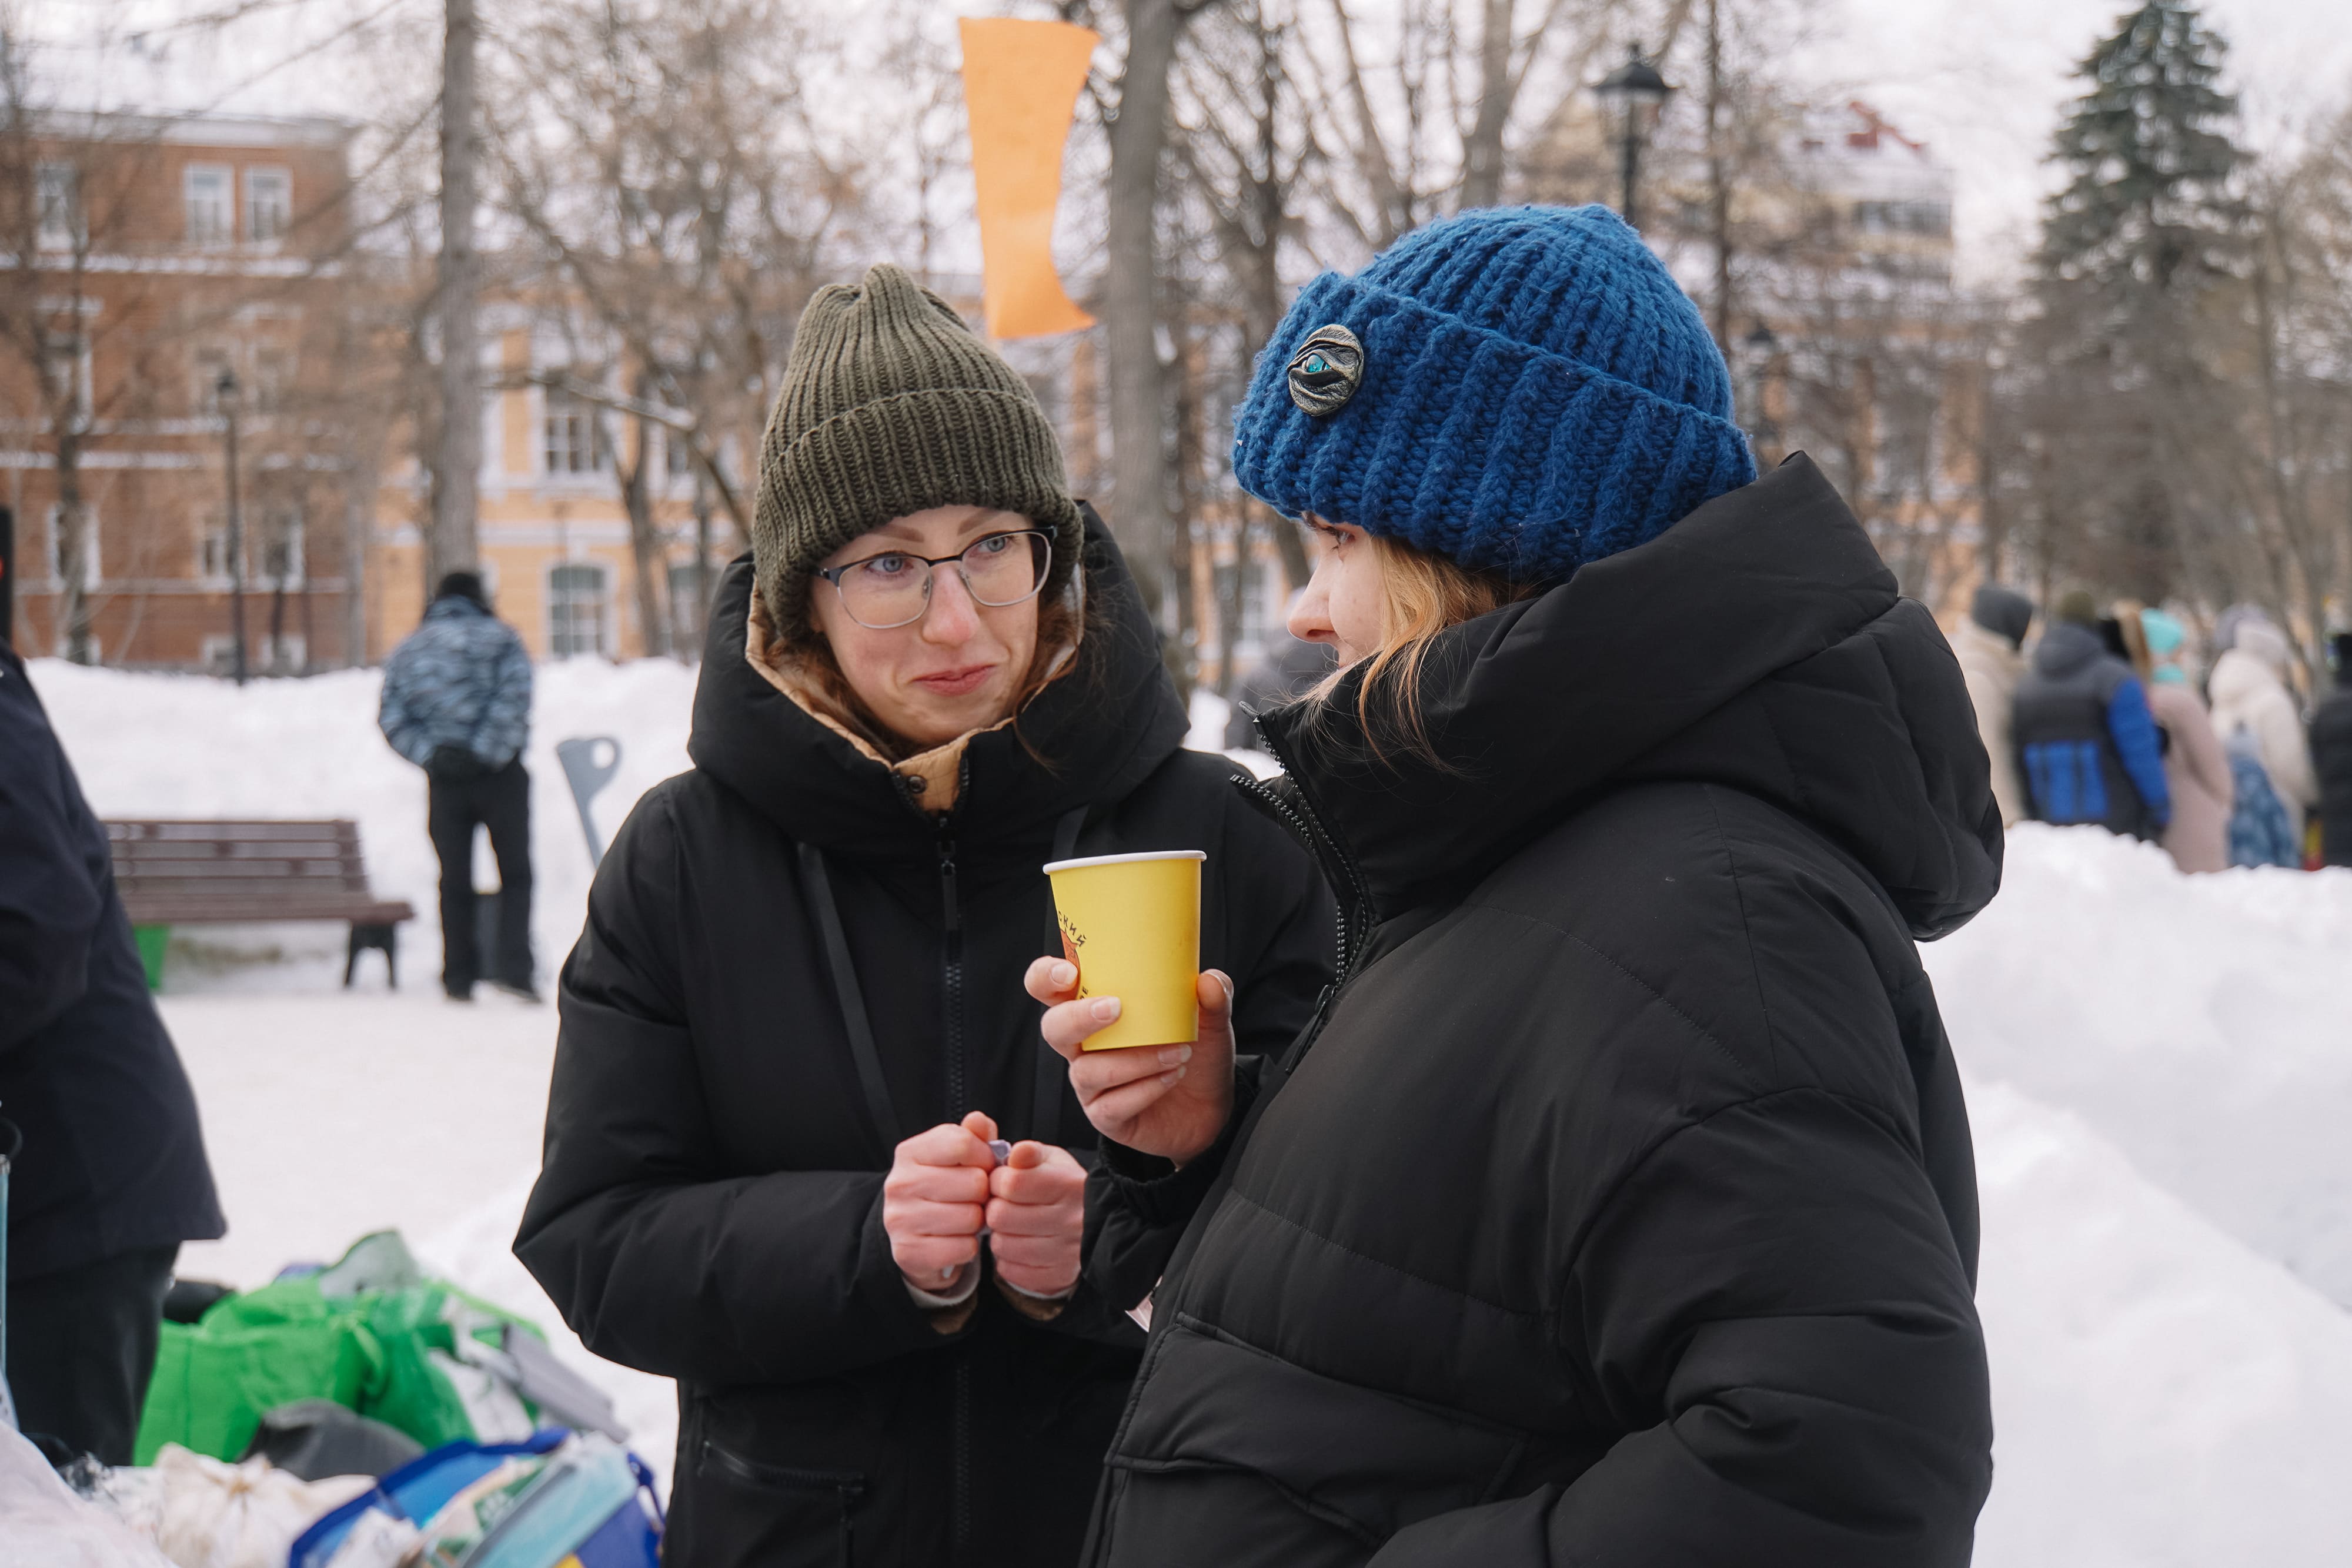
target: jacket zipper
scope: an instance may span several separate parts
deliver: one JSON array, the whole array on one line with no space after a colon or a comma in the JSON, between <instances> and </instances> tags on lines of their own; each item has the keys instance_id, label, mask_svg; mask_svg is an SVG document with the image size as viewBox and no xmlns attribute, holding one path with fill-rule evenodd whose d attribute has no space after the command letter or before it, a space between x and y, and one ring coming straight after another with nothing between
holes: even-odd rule
<instances>
[{"instance_id":1,"label":"jacket zipper","mask_svg":"<svg viewBox=\"0 0 2352 1568\"><path fill-rule=\"evenodd\" d=\"M1259 716L1252 719L1263 744L1292 780L1300 809L1295 811L1280 795L1254 779L1235 779L1235 785L1266 803L1324 865L1328 875L1335 867L1338 871L1336 893L1338 940L1334 985L1343 984L1351 973L1368 931L1373 904L1360 871L1335 834L1323 823L1293 764ZM1360 932L1352 915L1360 915L1365 926Z\"/></svg>"},{"instance_id":2,"label":"jacket zipper","mask_svg":"<svg viewBox=\"0 0 2352 1568\"><path fill-rule=\"evenodd\" d=\"M963 1018L963 940L952 810L938 825L938 851L943 916L943 1043L946 1054L948 1120L959 1122L967 1112L970 1094L968 1048ZM971 1455L972 1397L969 1356L957 1356L951 1375L951 1560L960 1565L969 1561L971 1528ZM969 755L959 759L959 803L969 785Z\"/></svg>"}]
</instances>

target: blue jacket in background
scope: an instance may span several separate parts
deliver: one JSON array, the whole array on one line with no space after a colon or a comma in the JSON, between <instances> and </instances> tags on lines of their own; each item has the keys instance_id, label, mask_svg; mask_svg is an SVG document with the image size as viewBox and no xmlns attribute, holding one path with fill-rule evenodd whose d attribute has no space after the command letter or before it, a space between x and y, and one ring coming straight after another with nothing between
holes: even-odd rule
<instances>
[{"instance_id":1,"label":"blue jacket in background","mask_svg":"<svg viewBox=\"0 0 2352 1568\"><path fill-rule=\"evenodd\" d=\"M2163 745L2140 682L2127 664L2107 653L2097 633L2088 627L2060 622L2045 632L2013 696L2012 740L2035 820L2055 823L2097 823L2119 833L2153 839L2169 821L2171 806L2163 764Z\"/></svg>"},{"instance_id":2,"label":"blue jacket in background","mask_svg":"<svg viewBox=\"0 0 2352 1568\"><path fill-rule=\"evenodd\" d=\"M439 747L455 744L469 750L489 769L501 768L527 746L532 684L531 664L519 634L472 599L450 593L433 601L421 624L387 659L379 715L380 727L393 748L412 762L424 767Z\"/></svg>"}]
</instances>

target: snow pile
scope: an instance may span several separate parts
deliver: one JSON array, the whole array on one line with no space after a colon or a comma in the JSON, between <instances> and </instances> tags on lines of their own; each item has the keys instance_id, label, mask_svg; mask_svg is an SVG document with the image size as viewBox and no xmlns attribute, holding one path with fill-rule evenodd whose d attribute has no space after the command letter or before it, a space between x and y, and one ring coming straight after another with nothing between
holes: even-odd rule
<instances>
[{"instance_id":1,"label":"snow pile","mask_svg":"<svg viewBox=\"0 0 2352 1568\"><path fill-rule=\"evenodd\" d=\"M2008 1083L1969 1083L1984 1220L1979 1296L1992 1372L1996 1426L1994 1491L1979 1522L1978 1568L2208 1568L2230 1563L2276 1568L2337 1568L2352 1557L2352 1441L2342 1415L2352 1396L2352 1317L2147 1181L2125 1156L2073 1114L2039 1103Z\"/></svg>"},{"instance_id":2,"label":"snow pile","mask_svg":"<svg viewBox=\"0 0 2352 1568\"><path fill-rule=\"evenodd\" d=\"M2179 1568L2247 1561L2275 1568L2352 1563L2352 1317L2328 1299L2352 1296L2352 873L2239 873L2182 879L2158 852L2085 830L2022 829L2011 836L2003 895L1969 928L1924 950L1969 1083L1985 1212L1979 1299L1992 1359L1999 1469L1976 1560L1989 1568ZM434 862L424 835L423 779L374 736L375 677L360 673L234 690L215 681L89 672L43 663L34 674L102 814L355 816L380 888L416 902L407 992L341 996L324 964L298 964L214 980L163 1002L197 1088L234 1234L223 1244L187 1249L186 1270L255 1284L289 1259L330 1257L363 1231L397 1224L439 1270L547 1326L562 1351L613 1393L642 1453L666 1466L676 1427L669 1384L589 1358L507 1249L536 1161L555 1017L495 998L457 1009L432 991ZM623 771L597 808L606 835L649 784L681 767L693 674L674 665L543 666L532 751L541 957L550 974L579 928L588 866L551 744L563 735L612 735L624 745ZM1192 708L1194 745L1221 740L1223 705L1203 693Z\"/></svg>"},{"instance_id":3,"label":"snow pile","mask_svg":"<svg viewBox=\"0 0 2352 1568\"><path fill-rule=\"evenodd\" d=\"M2308 873L2270 869L2183 878L2158 849L2090 830L2022 826L2011 835L2003 892L1987 912L1956 935L1922 949L1963 1066L2074 1112L2154 1179L2217 1225L2343 1304L2352 1300L2352 871Z\"/></svg>"}]
</instances>

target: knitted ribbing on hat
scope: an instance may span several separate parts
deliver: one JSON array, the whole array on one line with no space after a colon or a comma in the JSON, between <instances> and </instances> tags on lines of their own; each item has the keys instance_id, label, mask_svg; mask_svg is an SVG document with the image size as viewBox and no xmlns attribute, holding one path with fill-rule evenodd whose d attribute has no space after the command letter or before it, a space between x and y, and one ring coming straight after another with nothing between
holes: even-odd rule
<instances>
[{"instance_id":1,"label":"knitted ribbing on hat","mask_svg":"<svg viewBox=\"0 0 2352 1568\"><path fill-rule=\"evenodd\" d=\"M1262 353L1235 423L1234 472L1242 486L1289 517L1312 513L1520 580L1549 580L1653 538L1707 500L1752 482L1757 469L1745 434L1732 423L1730 375L1696 308L1634 232L1604 207L1523 207L1471 211L1409 234L1353 277L1328 273L1305 288ZM1318 417L1301 411L1288 392L1288 363L1308 334L1334 323L1349 329L1364 346L1360 386L1338 412Z\"/></svg>"},{"instance_id":2,"label":"knitted ribbing on hat","mask_svg":"<svg viewBox=\"0 0 2352 1568\"><path fill-rule=\"evenodd\" d=\"M762 444L751 530L756 584L772 622L790 638L807 631L807 593L814 567L849 540L895 518L940 506L974 505L1017 513L1056 534L1047 596L1058 592L1075 568L1083 537L1056 436L1028 382L970 329L950 306L898 267L872 267L858 285L833 285L818 290L802 314Z\"/></svg>"}]
</instances>

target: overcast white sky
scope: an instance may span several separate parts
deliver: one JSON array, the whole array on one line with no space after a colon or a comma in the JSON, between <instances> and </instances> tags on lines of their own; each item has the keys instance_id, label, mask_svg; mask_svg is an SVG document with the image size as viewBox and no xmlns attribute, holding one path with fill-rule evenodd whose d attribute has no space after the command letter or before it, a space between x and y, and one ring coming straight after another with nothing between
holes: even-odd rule
<instances>
[{"instance_id":1,"label":"overcast white sky","mask_svg":"<svg viewBox=\"0 0 2352 1568\"><path fill-rule=\"evenodd\" d=\"M1812 0L1814 25L1787 63L1830 95L1848 92L1869 99L1955 168L1960 190L1956 222L1966 270L1978 277L2005 272L2031 241L2039 199L2052 178L2042 159L2070 89L2069 70L2127 6L2123 0ZM142 25L221 5L225 0L19 0L23 20L54 41L106 32L111 39L90 82L109 103L189 107L223 101L247 111L373 113L369 87L383 58L334 47L243 84L297 48L300 38L328 36L357 17L427 31L439 7L430 0L265 0L266 11L219 41L156 35L168 47L124 41ZM2204 15L2231 42L2229 85L2243 97L2248 140L2273 145L2322 110L2352 102L2352 0L2207 0ZM1011 9L990 0L938 0L941 16ZM87 67L94 59L85 48L70 52ZM878 20L887 9L857 7ZM814 0L828 10L845 0Z\"/></svg>"}]
</instances>

